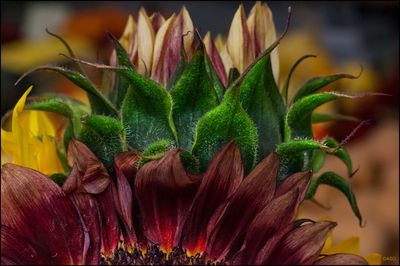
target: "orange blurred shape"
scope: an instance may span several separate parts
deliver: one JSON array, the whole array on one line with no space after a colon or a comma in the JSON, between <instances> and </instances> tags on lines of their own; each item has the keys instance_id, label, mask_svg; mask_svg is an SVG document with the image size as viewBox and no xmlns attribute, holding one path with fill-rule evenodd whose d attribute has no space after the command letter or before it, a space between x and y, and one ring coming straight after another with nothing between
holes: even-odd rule
<instances>
[{"instance_id":1,"label":"orange blurred shape","mask_svg":"<svg viewBox=\"0 0 400 266\"><path fill-rule=\"evenodd\" d=\"M84 36L93 40L100 41L104 40L107 36L106 32L109 32L116 36L121 35L125 24L128 17L127 13L117 9L114 7L97 7L97 8L78 11L74 14L71 17L62 30L63 34L71 34L75 35Z\"/></svg>"}]
</instances>

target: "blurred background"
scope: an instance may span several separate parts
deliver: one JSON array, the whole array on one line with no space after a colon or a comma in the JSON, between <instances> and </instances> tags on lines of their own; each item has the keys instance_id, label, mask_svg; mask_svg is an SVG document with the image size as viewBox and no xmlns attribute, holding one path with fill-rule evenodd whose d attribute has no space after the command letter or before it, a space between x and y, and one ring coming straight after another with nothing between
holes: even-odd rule
<instances>
[{"instance_id":1,"label":"blurred background","mask_svg":"<svg viewBox=\"0 0 400 266\"><path fill-rule=\"evenodd\" d=\"M399 71L399 5L399 1L351 2L302 2L280 1L269 3L274 19L278 34L282 32L287 16L287 7L292 6L292 19L289 31L279 47L281 70L280 76L284 78L293 62L304 54L316 54L318 58L305 60L296 70L290 84L290 92L312 77L336 73L359 74L361 64L364 72L358 80L340 80L327 89L351 92L383 92L391 96L369 96L354 100L341 100L325 106L319 111L327 113L339 113L353 116L370 122L358 131L346 145L352 157L354 166L360 168L357 174L349 180L356 195L360 209L368 225L361 229L344 196L332 188L320 187L315 198L323 204L331 207L329 211L309 202L304 204L301 215L315 219L329 216L340 223L334 231L334 242L339 242L352 235L361 237L361 255L377 252L383 254L383 264L399 264L399 125L398 121ZM129 13L136 18L140 7L144 6L149 14L157 10L166 17L178 12L184 3L201 34L211 31L214 39L219 32L225 38L234 14L240 2L211 1L207 2L148 1L124 2L88 1L24 2L1 1L1 115L13 108L18 99L29 85L34 84L32 95L48 91L58 91L87 101L86 96L73 85L61 77L54 74L41 72L30 75L15 88L14 83L23 73L39 65L51 64L68 65L67 60L58 54L67 52L60 42L46 34L45 28L66 38L78 57L91 61L108 63L112 45L107 36L107 31L119 37L123 30ZM333 123L315 124L314 132L318 139L330 134L341 141L356 127L358 123L341 121ZM335 158L329 158L323 170L333 170L346 176L345 167ZM249 12L255 2L244 2L245 10ZM88 74L95 80L100 76L93 71Z\"/></svg>"}]
</instances>

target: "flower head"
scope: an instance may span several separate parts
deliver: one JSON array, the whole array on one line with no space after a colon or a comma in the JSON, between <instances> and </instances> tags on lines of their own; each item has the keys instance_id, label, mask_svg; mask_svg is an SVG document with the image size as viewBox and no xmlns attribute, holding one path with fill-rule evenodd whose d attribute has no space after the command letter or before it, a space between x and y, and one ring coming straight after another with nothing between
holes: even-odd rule
<instances>
[{"instance_id":1,"label":"flower head","mask_svg":"<svg viewBox=\"0 0 400 266\"><path fill-rule=\"evenodd\" d=\"M310 178L310 172L301 172L293 175L279 185L275 184L280 159L273 153L257 165L245 178L238 146L232 142L226 145L213 159L208 169L203 176L188 174L182 164L179 150L171 150L161 159L150 162L137 171L136 166L138 156L132 153L121 154L116 159L116 181L107 175L104 167L83 143L73 140L69 148L69 161L73 169L62 189L40 173L25 167L9 164L3 165L1 178L2 192L2 263L55 263L59 264L136 263L184 264L212 262L242 264L308 264L327 261L336 262L335 257L328 256L321 260L317 260L328 233L337 224L333 222L316 222L304 224L294 221L298 206L303 201ZM354 261L366 263L361 257L340 255L340 261ZM25 251L23 257L17 250Z\"/></svg>"}]
</instances>

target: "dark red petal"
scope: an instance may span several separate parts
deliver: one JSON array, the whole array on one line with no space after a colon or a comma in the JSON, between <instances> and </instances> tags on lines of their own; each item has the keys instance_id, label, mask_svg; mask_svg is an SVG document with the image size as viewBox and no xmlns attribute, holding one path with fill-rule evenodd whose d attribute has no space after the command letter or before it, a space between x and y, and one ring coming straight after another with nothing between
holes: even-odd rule
<instances>
[{"instance_id":1,"label":"dark red petal","mask_svg":"<svg viewBox=\"0 0 400 266\"><path fill-rule=\"evenodd\" d=\"M74 139L72 139L69 144L68 149L68 162L70 166L76 165L78 169L80 182L82 187L77 189L83 189L87 192L93 194L97 194L103 192L107 187L111 181L111 179L105 167L96 157L90 150L86 145Z\"/></svg>"},{"instance_id":2,"label":"dark red petal","mask_svg":"<svg viewBox=\"0 0 400 266\"><path fill-rule=\"evenodd\" d=\"M298 190L292 190L287 193L271 201L254 219L250 225L245 240L244 247L237 256L236 261L241 264L261 264L265 258L269 256L274 246L289 229L294 219L299 204L298 197L299 199L299 194Z\"/></svg>"},{"instance_id":3,"label":"dark red petal","mask_svg":"<svg viewBox=\"0 0 400 266\"><path fill-rule=\"evenodd\" d=\"M101 213L101 252L106 256L111 256L113 252L117 247L120 239L120 230L118 222L118 217L114 201L115 190L115 185L111 182L110 184L104 192L100 194L95 196L98 201Z\"/></svg>"},{"instance_id":4,"label":"dark red petal","mask_svg":"<svg viewBox=\"0 0 400 266\"><path fill-rule=\"evenodd\" d=\"M86 260L86 264L95 265L99 263L99 256L101 240L101 215L99 206L97 201L92 195L81 193L74 193L70 195L71 200L73 201L81 216L85 226L89 234L90 240L89 248L87 253Z\"/></svg>"},{"instance_id":5,"label":"dark red petal","mask_svg":"<svg viewBox=\"0 0 400 266\"><path fill-rule=\"evenodd\" d=\"M328 233L332 228L336 226L336 222L315 222L317 223L307 224L297 228L287 233L285 237L276 246L268 262L274 264L296 265L303 264L312 264L317 259L326 239Z\"/></svg>"},{"instance_id":6,"label":"dark red petal","mask_svg":"<svg viewBox=\"0 0 400 266\"><path fill-rule=\"evenodd\" d=\"M14 230L7 226L1 225L1 265L21 265L34 264L38 265L43 264L50 264L54 262L47 250L37 245L30 243L30 241L21 236Z\"/></svg>"},{"instance_id":7,"label":"dark red petal","mask_svg":"<svg viewBox=\"0 0 400 266\"><path fill-rule=\"evenodd\" d=\"M47 247L50 256L54 256L54 261L61 264L81 264L85 263L86 254L89 243L89 237L88 233L84 231L82 221L73 204L70 200L64 193L61 188L47 177L31 169L11 164L4 164L1 170L1 224L9 227L15 230L26 238L33 244Z\"/></svg>"},{"instance_id":8,"label":"dark red petal","mask_svg":"<svg viewBox=\"0 0 400 266\"><path fill-rule=\"evenodd\" d=\"M302 172L299 172L292 175L287 178L283 183L278 186L275 193L275 197L278 197L284 194L293 189L299 189L300 193L300 201L302 201L303 200L312 174L311 171L306 171Z\"/></svg>"},{"instance_id":9,"label":"dark red petal","mask_svg":"<svg viewBox=\"0 0 400 266\"><path fill-rule=\"evenodd\" d=\"M362 257L357 255L351 254L332 254L334 255L329 255L324 257L324 258L318 260L312 265L368 265L368 262Z\"/></svg>"},{"instance_id":10,"label":"dark red petal","mask_svg":"<svg viewBox=\"0 0 400 266\"><path fill-rule=\"evenodd\" d=\"M130 230L132 230L132 203L133 199L132 192L131 188L125 176L122 172L118 172L120 173L117 173L117 184L118 198L120 207L121 215L124 221Z\"/></svg>"},{"instance_id":11,"label":"dark red petal","mask_svg":"<svg viewBox=\"0 0 400 266\"><path fill-rule=\"evenodd\" d=\"M221 218L218 222L208 241L207 250L207 255L214 259L219 260L225 257L229 252L232 253L239 250L243 242L249 225L257 214L270 202L275 192L275 182L278 171L279 163L279 159L276 153L271 153L268 157L261 161L243 181L230 201Z\"/></svg>"},{"instance_id":12,"label":"dark red petal","mask_svg":"<svg viewBox=\"0 0 400 266\"><path fill-rule=\"evenodd\" d=\"M243 178L243 169L239 147L233 142L224 146L213 159L208 169L203 178L199 189L192 204L189 215L183 228L182 237L182 241L183 247L193 254L203 252L206 246L208 237L211 232L214 228L217 221L228 202L228 200L236 191Z\"/></svg>"},{"instance_id":13,"label":"dark red petal","mask_svg":"<svg viewBox=\"0 0 400 266\"><path fill-rule=\"evenodd\" d=\"M81 177L80 179L81 174L79 173L78 166L75 164L74 164L70 173L63 185L62 188L64 191L65 192L69 194L69 193L78 192L76 193L83 192L84 192L83 188L81 184Z\"/></svg>"},{"instance_id":14,"label":"dark red petal","mask_svg":"<svg viewBox=\"0 0 400 266\"><path fill-rule=\"evenodd\" d=\"M194 178L186 173L180 159L179 150L170 150L161 160L152 161L146 164L138 171L135 182L135 190L142 218L145 235L150 241L160 244L163 249L169 251L179 243L181 228L199 184L198 178Z\"/></svg>"},{"instance_id":15,"label":"dark red petal","mask_svg":"<svg viewBox=\"0 0 400 266\"><path fill-rule=\"evenodd\" d=\"M134 181L136 176L137 170L137 164L139 160L139 156L133 152L124 152L119 154L115 158L115 168L118 177L122 173L126 178L130 187L132 195L131 197L132 199L133 217L131 217L131 223L133 223L133 230L128 229L130 228L125 228L124 237L131 239L127 241L133 242L133 239L138 240L145 246L148 240L144 237L143 228L141 224L139 208L136 198L135 194ZM121 206L119 206L120 210L119 213L122 213ZM125 198L128 196L121 196L121 198ZM128 227L126 220L125 223L126 227ZM128 217L124 220L129 219Z\"/></svg>"},{"instance_id":16,"label":"dark red petal","mask_svg":"<svg viewBox=\"0 0 400 266\"><path fill-rule=\"evenodd\" d=\"M228 79L226 74L225 67L220 56L219 52L216 47L214 42L211 37L210 33L207 33L210 35L205 37L209 39L203 43L207 46L206 47L207 53L217 74L221 81L224 86L227 87L228 83Z\"/></svg>"},{"instance_id":17,"label":"dark red petal","mask_svg":"<svg viewBox=\"0 0 400 266\"><path fill-rule=\"evenodd\" d=\"M114 160L115 162L115 166L116 172L117 172L121 171L125 176L129 182L130 184L132 179L132 182L135 176L136 176L137 168L137 163L139 159L139 157L136 153L132 152L124 152L117 155ZM132 188L133 186L133 181L132 183Z\"/></svg>"}]
</instances>

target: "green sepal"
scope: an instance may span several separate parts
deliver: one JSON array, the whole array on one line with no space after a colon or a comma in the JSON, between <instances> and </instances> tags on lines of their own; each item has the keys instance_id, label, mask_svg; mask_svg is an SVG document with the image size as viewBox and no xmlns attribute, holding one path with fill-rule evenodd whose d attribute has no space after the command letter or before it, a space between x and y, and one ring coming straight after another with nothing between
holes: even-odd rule
<instances>
[{"instance_id":1,"label":"green sepal","mask_svg":"<svg viewBox=\"0 0 400 266\"><path fill-rule=\"evenodd\" d=\"M68 146L71 139L75 137L76 138L78 138L79 134L79 133L75 135L74 131L74 127L71 121L69 121L67 126L66 127L64 131L63 139L63 143L66 151L67 149L68 151Z\"/></svg>"},{"instance_id":2,"label":"green sepal","mask_svg":"<svg viewBox=\"0 0 400 266\"><path fill-rule=\"evenodd\" d=\"M270 55L266 54L257 61L247 73L243 79L240 88L240 100L243 108L255 124L258 135L258 159L261 160L271 153L276 146L282 142L283 132L283 124L285 111L285 107L280 93L273 76Z\"/></svg>"},{"instance_id":3,"label":"green sepal","mask_svg":"<svg viewBox=\"0 0 400 266\"><path fill-rule=\"evenodd\" d=\"M224 96L225 90L225 88L220 79L212 64L211 60L206 52L203 53L205 53L205 57L204 55L206 69L208 76L211 80L214 88L217 94L219 103L222 102ZM204 45L202 43L201 47L203 47L202 49L205 51Z\"/></svg>"},{"instance_id":4,"label":"green sepal","mask_svg":"<svg viewBox=\"0 0 400 266\"><path fill-rule=\"evenodd\" d=\"M69 118L72 123L74 133L76 136L80 133L81 124L80 120L81 116L90 114L89 108L82 103L74 99L65 96L53 95L49 95L45 96L33 97L29 103L25 105L24 109L29 110L37 110L51 112L59 114L65 117Z\"/></svg>"},{"instance_id":5,"label":"green sepal","mask_svg":"<svg viewBox=\"0 0 400 266\"><path fill-rule=\"evenodd\" d=\"M180 77L171 91L171 94L173 102L173 116L179 140L180 147L186 150L190 150L194 141L195 127L200 118L207 112L218 105L218 97L212 81L207 72L206 54L202 45L195 52L191 61L183 71Z\"/></svg>"},{"instance_id":6,"label":"green sepal","mask_svg":"<svg viewBox=\"0 0 400 266\"><path fill-rule=\"evenodd\" d=\"M325 150L329 148L321 143L317 141L313 140L291 140L281 144L275 149L280 158L280 166L278 176L278 181L280 182L296 172L303 171L309 169L311 162L308 156L308 152L315 150Z\"/></svg>"},{"instance_id":7,"label":"green sepal","mask_svg":"<svg viewBox=\"0 0 400 266\"><path fill-rule=\"evenodd\" d=\"M306 199L310 199L314 196L319 185L323 184L328 185L337 189L343 193L346 197L349 202L354 213L359 220L360 226L362 222L362 218L361 214L357 205L356 198L349 185L344 178L337 174L333 172L326 172L318 177L314 177L312 178L306 194Z\"/></svg>"},{"instance_id":8,"label":"green sepal","mask_svg":"<svg viewBox=\"0 0 400 266\"><path fill-rule=\"evenodd\" d=\"M126 78L117 74L113 74L115 75L113 87L110 97L115 106L120 107L129 87L129 83ZM113 42L117 60L117 67L121 67L129 69L134 71L134 67L131 62L129 56L122 45L120 43L114 36L110 34L110 36Z\"/></svg>"},{"instance_id":9,"label":"green sepal","mask_svg":"<svg viewBox=\"0 0 400 266\"><path fill-rule=\"evenodd\" d=\"M322 150L314 150L311 160L311 168L313 173L315 173L319 171L323 166L325 162L326 157L326 153Z\"/></svg>"},{"instance_id":10,"label":"green sepal","mask_svg":"<svg viewBox=\"0 0 400 266\"><path fill-rule=\"evenodd\" d=\"M293 97L291 103L292 101L292 104L301 99L316 92L325 86L340 79L346 78L349 79L356 79L360 76L354 76L349 74L345 74L341 73L342 74L337 74L329 75L321 77L316 77L311 79L306 82L298 89L296 93Z\"/></svg>"},{"instance_id":11,"label":"green sepal","mask_svg":"<svg viewBox=\"0 0 400 266\"><path fill-rule=\"evenodd\" d=\"M69 168L67 157L64 151L64 149L62 150L58 147L57 146L56 153L57 151L57 156L63 168L64 172L65 173L69 173L70 169L70 166Z\"/></svg>"},{"instance_id":12,"label":"green sepal","mask_svg":"<svg viewBox=\"0 0 400 266\"><path fill-rule=\"evenodd\" d=\"M138 162L138 168L140 168L145 164L150 161L160 159L164 156L166 152L172 148L173 146L169 140L162 139L150 144L146 147L144 149L142 153Z\"/></svg>"},{"instance_id":13,"label":"green sepal","mask_svg":"<svg viewBox=\"0 0 400 266\"><path fill-rule=\"evenodd\" d=\"M358 122L361 120L357 118L356 117L338 114L327 114L317 113L313 113L311 119L312 123L320 123L334 121L339 121L337 120L344 121L349 121Z\"/></svg>"},{"instance_id":14,"label":"green sepal","mask_svg":"<svg viewBox=\"0 0 400 266\"><path fill-rule=\"evenodd\" d=\"M180 159L185 169L188 173L194 174L198 174L200 171L199 164L199 160L188 151L184 150L181 150L180 153Z\"/></svg>"},{"instance_id":15,"label":"green sepal","mask_svg":"<svg viewBox=\"0 0 400 266\"><path fill-rule=\"evenodd\" d=\"M256 128L253 122L249 116L240 105L239 93L240 93L238 85L233 88L228 89L221 104L204 115L199 121L196 127L195 139L192 150L193 155L199 159L200 167L200 171L205 171L214 155L226 144L233 139L239 146L244 167L246 173L250 172L256 161L258 141Z\"/></svg>"},{"instance_id":16,"label":"green sepal","mask_svg":"<svg viewBox=\"0 0 400 266\"><path fill-rule=\"evenodd\" d=\"M143 150L146 146L155 141L162 139L169 139L178 142L175 127L172 120L172 104L170 94L157 83L145 77L138 74L134 69L126 52L120 43L113 37L112 38L115 46L118 62L122 68L111 69L123 78L121 79L126 79L129 85L122 104L121 111L121 115L122 121L126 129L126 137L128 145L134 149Z\"/></svg>"},{"instance_id":17,"label":"green sepal","mask_svg":"<svg viewBox=\"0 0 400 266\"><path fill-rule=\"evenodd\" d=\"M87 93L91 108L93 114L99 114L117 116L118 112L114 106L92 83L88 78L77 72L67 69L61 67L53 66L42 66L44 67L39 67L23 75L20 79L28 74L38 70L47 70L54 71L62 75L76 85L82 89L87 92Z\"/></svg>"},{"instance_id":18,"label":"green sepal","mask_svg":"<svg viewBox=\"0 0 400 266\"><path fill-rule=\"evenodd\" d=\"M167 91L157 83L129 69L111 69L127 78L130 84L128 91L122 104L121 113L121 119L126 130L126 137L128 145L132 148L138 150L143 150L145 147L158 140L165 139L177 144L178 140L176 131L172 116L172 101L171 97Z\"/></svg>"},{"instance_id":19,"label":"green sepal","mask_svg":"<svg viewBox=\"0 0 400 266\"><path fill-rule=\"evenodd\" d=\"M230 68L228 76L228 89L238 78L239 80L240 74L240 73L238 69L234 67Z\"/></svg>"},{"instance_id":20,"label":"green sepal","mask_svg":"<svg viewBox=\"0 0 400 266\"><path fill-rule=\"evenodd\" d=\"M174 87L177 81L181 78L182 74L187 67L188 62L187 61L187 56L183 47L182 45L182 47L180 57L180 59L173 73L167 83L166 88L169 91Z\"/></svg>"},{"instance_id":21,"label":"green sepal","mask_svg":"<svg viewBox=\"0 0 400 266\"><path fill-rule=\"evenodd\" d=\"M125 133L123 125L117 120L111 117L98 115L91 115L82 117L82 129L79 136L79 140L86 144L89 148L106 167L110 174L114 174L114 159L117 154L126 150L125 137Z\"/></svg>"},{"instance_id":22,"label":"green sepal","mask_svg":"<svg viewBox=\"0 0 400 266\"><path fill-rule=\"evenodd\" d=\"M65 174L61 173L55 173L48 177L52 180L58 185L59 185L61 188L68 177Z\"/></svg>"},{"instance_id":23,"label":"green sepal","mask_svg":"<svg viewBox=\"0 0 400 266\"><path fill-rule=\"evenodd\" d=\"M334 139L329 137L324 140L324 144L330 148L332 148L334 150L331 154L339 158L346 166L348 174L350 177L353 175L353 170L352 161L350 156L348 152L345 148L341 147L340 144Z\"/></svg>"}]
</instances>

